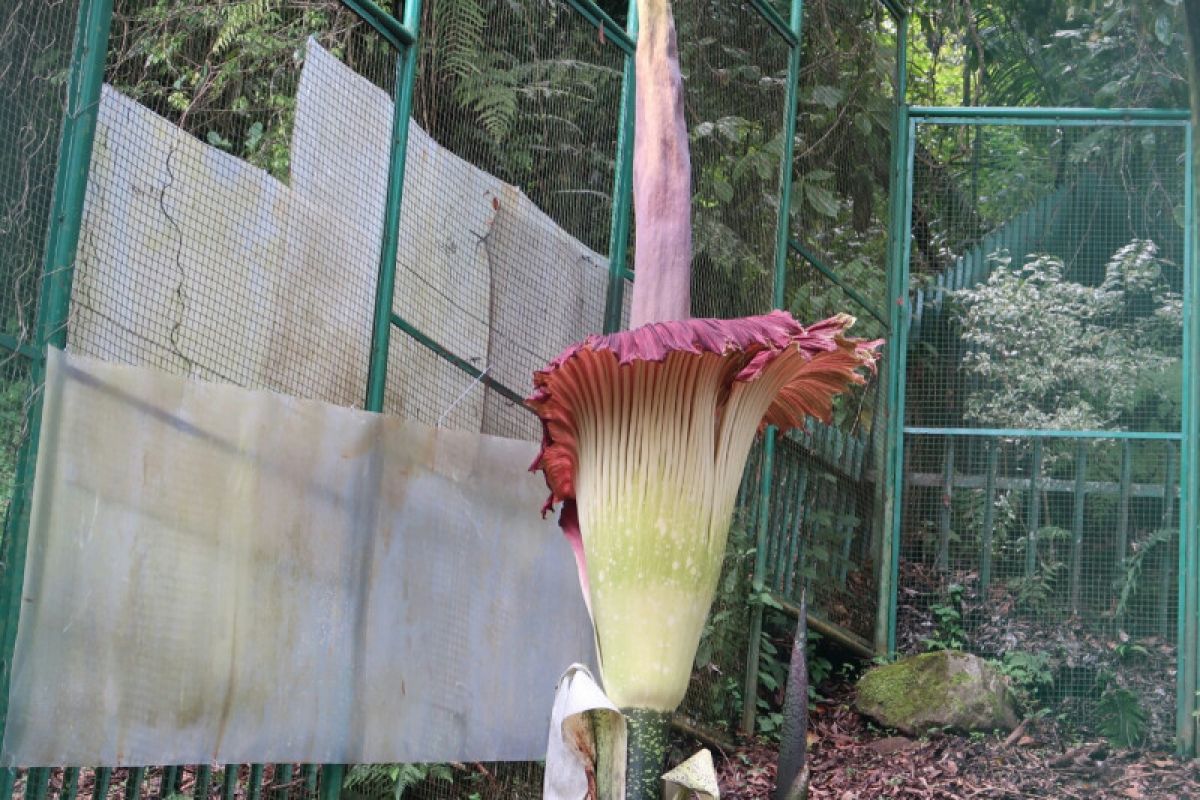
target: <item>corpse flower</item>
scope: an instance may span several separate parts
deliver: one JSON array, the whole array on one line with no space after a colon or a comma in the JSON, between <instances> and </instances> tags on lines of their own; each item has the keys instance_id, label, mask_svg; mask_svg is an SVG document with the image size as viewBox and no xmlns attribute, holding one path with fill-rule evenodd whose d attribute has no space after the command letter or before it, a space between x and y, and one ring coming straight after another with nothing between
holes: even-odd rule
<instances>
[{"instance_id":1,"label":"corpse flower","mask_svg":"<svg viewBox=\"0 0 1200 800\"><path fill-rule=\"evenodd\" d=\"M848 339L842 334L854 320L844 314L805 329L784 311L736 320L697 319L648 324L628 332L592 337L568 349L534 377L535 392L528 402L543 422L543 446L533 468L543 470L551 493L545 509L562 502L560 522L575 552L581 585L593 618L604 689L629 720L631 794L638 771L644 768L656 783L662 761L662 750L646 752L647 765L634 761L643 726L649 738L657 737L684 696L702 629L715 592L742 473L756 434L769 423L784 429L801 425L807 416L829 420L834 395L863 380L860 368L873 365L875 342Z\"/></svg>"},{"instance_id":2,"label":"corpse flower","mask_svg":"<svg viewBox=\"0 0 1200 800\"><path fill-rule=\"evenodd\" d=\"M863 381L879 344L845 337L854 319L844 314L805 328L784 311L735 320L688 319L691 251L690 166L674 25L668 0L639 0L633 199L638 222L630 331L589 338L571 347L534 376L535 393L526 401L543 422L543 444L533 469L543 471L551 493L544 512L561 502L560 523L575 552L581 585L592 617L604 690L626 716L628 727L627 800L659 798L669 716L684 697L702 629L716 588L741 477L755 436L766 426L795 427L809 416L829 420L834 396Z\"/></svg>"}]
</instances>

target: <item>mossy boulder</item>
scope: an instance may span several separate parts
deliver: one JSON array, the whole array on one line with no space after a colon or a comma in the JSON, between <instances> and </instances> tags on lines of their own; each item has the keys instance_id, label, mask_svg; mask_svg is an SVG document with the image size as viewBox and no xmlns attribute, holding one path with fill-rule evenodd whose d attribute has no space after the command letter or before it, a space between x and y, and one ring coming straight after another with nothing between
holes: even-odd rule
<instances>
[{"instance_id":1,"label":"mossy boulder","mask_svg":"<svg viewBox=\"0 0 1200 800\"><path fill-rule=\"evenodd\" d=\"M858 712L873 719L881 725L909 735L921 735L935 729L951 729L963 732L1005 730L1013 730L1018 721L1007 679L980 657L956 651L936 651L911 657L869 670L859 679L855 707Z\"/></svg>"}]
</instances>

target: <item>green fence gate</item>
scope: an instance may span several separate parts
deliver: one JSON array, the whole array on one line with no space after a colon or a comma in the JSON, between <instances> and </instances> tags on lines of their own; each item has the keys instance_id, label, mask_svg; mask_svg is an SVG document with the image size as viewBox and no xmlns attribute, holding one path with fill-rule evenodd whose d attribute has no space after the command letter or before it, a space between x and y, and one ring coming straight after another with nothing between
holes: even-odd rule
<instances>
[{"instance_id":1,"label":"green fence gate","mask_svg":"<svg viewBox=\"0 0 1200 800\"><path fill-rule=\"evenodd\" d=\"M1197 525L1196 296L1192 237L1192 133L1187 112L1141 110L912 108L901 128L907 183L892 318L900 335L892 350L898 412L892 421L890 467L895 497L890 525L900 559L890 615L891 648L903 652L954 646L987 655L1030 678L1025 688L1034 701L1085 733L1123 731L1129 743L1194 750Z\"/></svg>"}]
</instances>

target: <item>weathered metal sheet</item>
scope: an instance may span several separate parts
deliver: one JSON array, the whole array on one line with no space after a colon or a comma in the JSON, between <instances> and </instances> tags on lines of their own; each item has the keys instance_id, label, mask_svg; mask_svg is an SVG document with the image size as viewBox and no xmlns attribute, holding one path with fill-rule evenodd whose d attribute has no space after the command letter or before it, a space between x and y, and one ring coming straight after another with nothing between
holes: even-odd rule
<instances>
[{"instance_id":1,"label":"weathered metal sheet","mask_svg":"<svg viewBox=\"0 0 1200 800\"><path fill-rule=\"evenodd\" d=\"M28 562L2 761L4 765L106 765L252 761L337 763L539 759L544 753L555 683L565 665L590 659L593 643L568 546L551 522L538 518L545 485L526 470L535 452L533 444L426 427L403 420L257 391L193 381L145 368L112 365L51 350Z\"/></svg>"}]
</instances>

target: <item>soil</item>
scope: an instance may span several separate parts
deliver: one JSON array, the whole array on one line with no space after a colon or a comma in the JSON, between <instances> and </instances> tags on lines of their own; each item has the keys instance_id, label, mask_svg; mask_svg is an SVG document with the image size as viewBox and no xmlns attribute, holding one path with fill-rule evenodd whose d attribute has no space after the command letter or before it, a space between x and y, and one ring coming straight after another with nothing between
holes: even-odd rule
<instances>
[{"instance_id":1,"label":"soil","mask_svg":"<svg viewBox=\"0 0 1200 800\"><path fill-rule=\"evenodd\" d=\"M1045 798L1068 800L1168 800L1200 797L1200 762L1180 761L1167 752L1120 750L1100 741L1066 742L1052 721L1028 722L1011 737L942 735L916 739L895 736L874 727L850 708L850 687L836 687L833 698L819 701L810 715L809 762L812 774L809 797L813 800L939 800ZM723 800L767 800L771 795L778 746L772 743L754 742L716 756Z\"/></svg>"}]
</instances>

